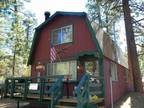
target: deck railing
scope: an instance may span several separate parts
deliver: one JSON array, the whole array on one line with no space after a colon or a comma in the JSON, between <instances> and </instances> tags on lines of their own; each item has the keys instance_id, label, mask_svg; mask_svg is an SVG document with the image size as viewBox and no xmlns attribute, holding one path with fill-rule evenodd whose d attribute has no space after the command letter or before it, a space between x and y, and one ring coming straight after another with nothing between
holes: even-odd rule
<instances>
[{"instance_id":1,"label":"deck railing","mask_svg":"<svg viewBox=\"0 0 144 108\"><path fill-rule=\"evenodd\" d=\"M62 80L63 82L63 77L61 76L53 85L48 91L48 95L49 93L52 99L51 100L51 108L54 108L55 104L56 105L58 101L62 96L62 90L63 86L61 85L63 85Z\"/></svg>"},{"instance_id":2,"label":"deck railing","mask_svg":"<svg viewBox=\"0 0 144 108\"><path fill-rule=\"evenodd\" d=\"M38 99L38 101L43 101L44 99L48 99L48 96L51 103L50 104L50 108L54 108L58 100L62 95L63 78L63 76L58 75L56 76L39 77L27 77L7 78L5 82L5 96L12 98L19 98L23 100L30 99L35 98L33 99Z\"/></svg>"}]
</instances>

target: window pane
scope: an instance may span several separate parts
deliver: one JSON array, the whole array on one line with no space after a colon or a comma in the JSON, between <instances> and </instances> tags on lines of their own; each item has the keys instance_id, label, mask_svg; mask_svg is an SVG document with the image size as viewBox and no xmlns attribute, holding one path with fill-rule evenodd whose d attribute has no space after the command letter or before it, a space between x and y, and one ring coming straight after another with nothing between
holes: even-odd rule
<instances>
[{"instance_id":1,"label":"window pane","mask_svg":"<svg viewBox=\"0 0 144 108\"><path fill-rule=\"evenodd\" d=\"M61 62L53 63L49 63L49 65L47 67L47 75L71 75L71 79L76 80L77 76L76 78L77 74L77 63L74 59L73 61Z\"/></svg>"},{"instance_id":2,"label":"window pane","mask_svg":"<svg viewBox=\"0 0 144 108\"><path fill-rule=\"evenodd\" d=\"M56 63L56 75L64 75L69 74L69 62L63 62L59 63Z\"/></svg>"},{"instance_id":3,"label":"window pane","mask_svg":"<svg viewBox=\"0 0 144 108\"><path fill-rule=\"evenodd\" d=\"M77 75L76 69L77 71L77 65L76 61L71 61L70 64L70 74L72 79L75 80L76 80L77 76L76 78Z\"/></svg>"},{"instance_id":4,"label":"window pane","mask_svg":"<svg viewBox=\"0 0 144 108\"><path fill-rule=\"evenodd\" d=\"M57 44L61 43L62 39L61 33L61 29L56 29L58 30L53 31L53 44Z\"/></svg>"},{"instance_id":5,"label":"window pane","mask_svg":"<svg viewBox=\"0 0 144 108\"><path fill-rule=\"evenodd\" d=\"M67 26L63 27L62 27L53 31L52 34L52 43L55 44L60 44L65 43L72 42L73 37L72 34L72 25Z\"/></svg>"},{"instance_id":6,"label":"window pane","mask_svg":"<svg viewBox=\"0 0 144 108\"><path fill-rule=\"evenodd\" d=\"M63 41L62 43L72 42L72 24L71 26L67 26L62 29Z\"/></svg>"},{"instance_id":7,"label":"window pane","mask_svg":"<svg viewBox=\"0 0 144 108\"><path fill-rule=\"evenodd\" d=\"M116 64L112 62L111 63L110 67L112 80L116 81L117 79L118 81L117 70L117 64Z\"/></svg>"},{"instance_id":8,"label":"window pane","mask_svg":"<svg viewBox=\"0 0 144 108\"><path fill-rule=\"evenodd\" d=\"M93 73L93 71L94 63L92 62L85 62L85 71L88 72Z\"/></svg>"}]
</instances>

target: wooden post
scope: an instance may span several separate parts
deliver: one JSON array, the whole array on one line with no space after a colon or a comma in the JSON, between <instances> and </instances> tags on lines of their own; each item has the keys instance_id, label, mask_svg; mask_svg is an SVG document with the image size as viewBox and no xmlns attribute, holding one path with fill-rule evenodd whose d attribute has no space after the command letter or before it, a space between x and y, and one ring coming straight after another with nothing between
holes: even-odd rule
<instances>
[{"instance_id":1,"label":"wooden post","mask_svg":"<svg viewBox=\"0 0 144 108\"><path fill-rule=\"evenodd\" d=\"M110 76L110 86L111 98L111 108L113 108L113 89L112 82L112 78Z\"/></svg>"},{"instance_id":2,"label":"wooden post","mask_svg":"<svg viewBox=\"0 0 144 108\"><path fill-rule=\"evenodd\" d=\"M67 98L69 98L69 77L67 77L66 80L66 84L67 94Z\"/></svg>"},{"instance_id":3,"label":"wooden post","mask_svg":"<svg viewBox=\"0 0 144 108\"><path fill-rule=\"evenodd\" d=\"M17 108L19 108L19 99L17 102Z\"/></svg>"}]
</instances>

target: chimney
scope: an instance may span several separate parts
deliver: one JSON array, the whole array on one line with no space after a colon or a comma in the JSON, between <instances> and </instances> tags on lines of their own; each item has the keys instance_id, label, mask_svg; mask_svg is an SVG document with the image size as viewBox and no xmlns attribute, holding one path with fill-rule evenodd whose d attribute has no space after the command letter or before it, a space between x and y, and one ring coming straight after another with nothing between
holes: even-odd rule
<instances>
[{"instance_id":1,"label":"chimney","mask_svg":"<svg viewBox=\"0 0 144 108\"><path fill-rule=\"evenodd\" d=\"M48 18L49 20L50 12L47 11L44 13L45 17L45 22Z\"/></svg>"}]
</instances>

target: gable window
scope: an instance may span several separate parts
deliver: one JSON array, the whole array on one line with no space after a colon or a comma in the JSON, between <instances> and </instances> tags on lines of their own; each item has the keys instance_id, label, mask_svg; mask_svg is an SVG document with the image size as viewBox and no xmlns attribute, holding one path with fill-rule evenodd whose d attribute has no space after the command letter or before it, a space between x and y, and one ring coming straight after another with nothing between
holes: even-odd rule
<instances>
[{"instance_id":1,"label":"gable window","mask_svg":"<svg viewBox=\"0 0 144 108\"><path fill-rule=\"evenodd\" d=\"M72 28L73 30L72 25L67 25L69 26L65 26L54 30L52 32L51 38L52 44L56 45L59 44L68 43L73 41L73 35L72 30L73 32Z\"/></svg>"},{"instance_id":2,"label":"gable window","mask_svg":"<svg viewBox=\"0 0 144 108\"><path fill-rule=\"evenodd\" d=\"M117 64L113 62L111 62L110 65L110 71L111 77L113 81L117 81L118 80L117 69Z\"/></svg>"}]
</instances>

